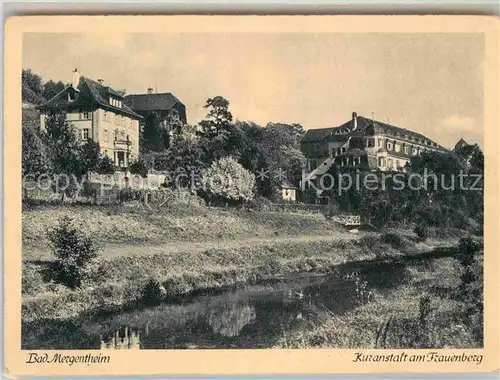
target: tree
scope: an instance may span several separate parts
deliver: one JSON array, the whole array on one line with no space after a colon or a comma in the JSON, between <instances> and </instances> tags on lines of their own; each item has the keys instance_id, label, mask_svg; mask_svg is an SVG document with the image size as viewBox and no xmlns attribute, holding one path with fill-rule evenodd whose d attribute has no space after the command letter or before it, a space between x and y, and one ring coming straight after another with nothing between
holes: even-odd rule
<instances>
[{"instance_id":1,"label":"tree","mask_svg":"<svg viewBox=\"0 0 500 380\"><path fill-rule=\"evenodd\" d=\"M245 169L232 157L224 157L214 163L208 168L201 171L200 179L201 189L202 193L213 200L221 200L238 202L252 200L254 196L255 177L252 173Z\"/></svg>"},{"instance_id":2,"label":"tree","mask_svg":"<svg viewBox=\"0 0 500 380\"><path fill-rule=\"evenodd\" d=\"M464 229L471 225L470 218L482 225L483 205L482 174L482 152L477 148L468 148L468 151L453 153L425 152L418 156L413 157L407 167L407 173L392 173L392 177L384 177L378 172L378 184L371 183L369 189L365 186L354 186L339 192L338 185L331 192L332 201L336 202L342 211L360 214L364 220L368 220L380 227L388 223L414 223L419 226L434 227L449 226ZM357 174L356 183L365 183L364 177L375 173L361 170L357 173L349 168L332 166L327 174L332 175L335 180L339 180L339 174L351 174L352 184ZM479 189L472 188L475 183L479 177ZM463 188L460 182L460 175L464 175L463 180Z\"/></svg>"},{"instance_id":3,"label":"tree","mask_svg":"<svg viewBox=\"0 0 500 380\"><path fill-rule=\"evenodd\" d=\"M41 93L43 97L47 100L51 99L59 93L66 87L63 82L59 81L57 83L51 80L50 80L43 85L43 89Z\"/></svg>"},{"instance_id":4,"label":"tree","mask_svg":"<svg viewBox=\"0 0 500 380\"><path fill-rule=\"evenodd\" d=\"M99 143L95 142L94 140L88 139L81 144L78 149L79 157L79 165L83 175L88 173L88 172L97 168L101 159Z\"/></svg>"},{"instance_id":5,"label":"tree","mask_svg":"<svg viewBox=\"0 0 500 380\"><path fill-rule=\"evenodd\" d=\"M23 69L22 72L22 83L32 90L34 92L38 94L41 94L42 90L42 78L40 75L33 73L31 69L26 69L28 70Z\"/></svg>"},{"instance_id":6,"label":"tree","mask_svg":"<svg viewBox=\"0 0 500 380\"><path fill-rule=\"evenodd\" d=\"M95 170L99 161L99 146L96 142L89 140L82 144L78 139L75 128L72 124L67 121L65 113L54 112L50 112L46 119L44 132L42 134L42 139L46 146L52 169L54 173L58 175L55 185L57 191L62 190L61 194L62 196L61 201L64 201L65 195L72 195L78 189L84 175L91 171Z\"/></svg>"},{"instance_id":7,"label":"tree","mask_svg":"<svg viewBox=\"0 0 500 380\"><path fill-rule=\"evenodd\" d=\"M146 118L144 127L140 135L140 142L141 152L146 153L153 152L157 152L165 150L168 146L169 142L168 134L165 128L161 125L161 122L158 116L153 113Z\"/></svg>"},{"instance_id":8,"label":"tree","mask_svg":"<svg viewBox=\"0 0 500 380\"><path fill-rule=\"evenodd\" d=\"M149 169L144 160L140 159L130 165L129 169L132 174L136 174L141 176L144 178L146 178L148 174Z\"/></svg>"},{"instance_id":9,"label":"tree","mask_svg":"<svg viewBox=\"0 0 500 380\"><path fill-rule=\"evenodd\" d=\"M97 165L95 169L98 174L113 174L115 171L115 167L112 159L107 156L100 156Z\"/></svg>"},{"instance_id":10,"label":"tree","mask_svg":"<svg viewBox=\"0 0 500 380\"><path fill-rule=\"evenodd\" d=\"M216 96L213 98L208 98L204 107L209 110L205 120L201 121L200 124L201 129L200 134L202 137L210 139L225 133L229 130L233 118L231 113L229 110L229 101L221 96Z\"/></svg>"},{"instance_id":11,"label":"tree","mask_svg":"<svg viewBox=\"0 0 500 380\"><path fill-rule=\"evenodd\" d=\"M275 193L282 181L287 181L296 184L301 180L302 168L305 163L305 158L300 149L300 139L304 129L298 124L268 123L264 130L261 144L266 163L266 168L270 174L270 182L271 196Z\"/></svg>"},{"instance_id":12,"label":"tree","mask_svg":"<svg viewBox=\"0 0 500 380\"><path fill-rule=\"evenodd\" d=\"M38 127L39 123L39 113L32 109L23 109L22 116L22 172L23 176L30 175L34 180L41 175L50 172L50 161L46 147L42 140Z\"/></svg>"},{"instance_id":13,"label":"tree","mask_svg":"<svg viewBox=\"0 0 500 380\"><path fill-rule=\"evenodd\" d=\"M84 281L90 277L91 273L91 265L93 261L98 255L100 248L90 235L86 235L75 226L73 222L68 216L60 218L57 226L48 231L47 236L54 254L57 259L54 271L56 275L56 279L62 283L72 288L80 287Z\"/></svg>"},{"instance_id":14,"label":"tree","mask_svg":"<svg viewBox=\"0 0 500 380\"><path fill-rule=\"evenodd\" d=\"M22 69L22 99L23 103L27 103L40 104L46 101L42 95L42 77L34 73L29 69Z\"/></svg>"},{"instance_id":15,"label":"tree","mask_svg":"<svg viewBox=\"0 0 500 380\"><path fill-rule=\"evenodd\" d=\"M159 154L155 156L155 169L167 171L172 176L172 180L175 186L180 186L184 188L191 187L195 184L193 179L197 177L201 169L207 166L204 160L204 153L200 139L193 134L188 132L185 132L175 135L173 140L168 150L164 153Z\"/></svg>"}]
</instances>

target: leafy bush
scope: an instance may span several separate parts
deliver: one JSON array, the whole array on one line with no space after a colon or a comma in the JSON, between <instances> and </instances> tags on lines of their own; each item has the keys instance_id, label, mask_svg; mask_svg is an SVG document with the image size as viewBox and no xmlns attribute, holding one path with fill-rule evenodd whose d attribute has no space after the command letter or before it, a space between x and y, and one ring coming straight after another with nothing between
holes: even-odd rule
<instances>
[{"instance_id":1,"label":"leafy bush","mask_svg":"<svg viewBox=\"0 0 500 380\"><path fill-rule=\"evenodd\" d=\"M254 209L252 210L267 211L270 209L272 202L271 200L265 197L261 196L258 196L248 203L249 208Z\"/></svg>"},{"instance_id":2,"label":"leafy bush","mask_svg":"<svg viewBox=\"0 0 500 380\"><path fill-rule=\"evenodd\" d=\"M41 272L37 267L32 265L24 264L22 270L22 294L35 295L39 292L42 287L44 283L43 276Z\"/></svg>"},{"instance_id":3,"label":"leafy bush","mask_svg":"<svg viewBox=\"0 0 500 380\"><path fill-rule=\"evenodd\" d=\"M476 260L476 254L481 248L481 244L470 237L461 238L458 246L458 254L456 258L461 266L461 282L457 288L456 296L457 300L463 302L466 306L463 318L464 324L470 328L477 342L481 345L483 344L483 321L484 317L483 300L483 271L482 264Z\"/></svg>"},{"instance_id":4,"label":"leafy bush","mask_svg":"<svg viewBox=\"0 0 500 380\"><path fill-rule=\"evenodd\" d=\"M53 251L57 259L54 269L55 280L60 282L71 288L80 287L83 281L89 278L92 264L94 259L98 256L99 248L92 237L86 235L77 228L69 217L65 216L59 219L58 224L47 232L47 236Z\"/></svg>"},{"instance_id":5,"label":"leafy bush","mask_svg":"<svg viewBox=\"0 0 500 380\"><path fill-rule=\"evenodd\" d=\"M148 168L146 164L143 160L139 160L130 165L130 172L133 174L137 174L143 177L144 178L146 178L148 173Z\"/></svg>"},{"instance_id":6,"label":"leafy bush","mask_svg":"<svg viewBox=\"0 0 500 380\"><path fill-rule=\"evenodd\" d=\"M253 199L254 195L255 180L255 176L247 170L233 158L229 157L224 157L219 160L214 162L209 168L202 170L200 180L203 191L207 193L210 197L226 200L235 201L247 201Z\"/></svg>"},{"instance_id":7,"label":"leafy bush","mask_svg":"<svg viewBox=\"0 0 500 380\"><path fill-rule=\"evenodd\" d=\"M419 239L421 241L425 241L428 237L429 233L428 228L425 224L419 224L415 226L414 231Z\"/></svg>"},{"instance_id":8,"label":"leafy bush","mask_svg":"<svg viewBox=\"0 0 500 380\"><path fill-rule=\"evenodd\" d=\"M150 279L144 288L142 294L142 300L146 305L151 306L157 305L161 302L164 297L166 293L165 288L161 285L159 281L155 279Z\"/></svg>"},{"instance_id":9,"label":"leafy bush","mask_svg":"<svg viewBox=\"0 0 500 380\"><path fill-rule=\"evenodd\" d=\"M113 174L115 171L115 167L113 161L107 156L103 156L99 158L96 169L96 172L100 174Z\"/></svg>"},{"instance_id":10,"label":"leafy bush","mask_svg":"<svg viewBox=\"0 0 500 380\"><path fill-rule=\"evenodd\" d=\"M381 240L382 242L390 245L394 247L395 248L401 248L405 246L406 242L404 238L398 234L393 232L388 232L383 234L382 233Z\"/></svg>"},{"instance_id":11,"label":"leafy bush","mask_svg":"<svg viewBox=\"0 0 500 380\"><path fill-rule=\"evenodd\" d=\"M461 258L460 262L462 266L467 266L471 265L474 259L474 255L480 250L480 244L472 239L470 236L460 239L458 247L458 252Z\"/></svg>"},{"instance_id":12,"label":"leafy bush","mask_svg":"<svg viewBox=\"0 0 500 380\"><path fill-rule=\"evenodd\" d=\"M143 194L144 194L142 190L140 190L129 188L123 188L125 189L120 189L118 196L120 202L128 202L134 200L139 200L143 198Z\"/></svg>"}]
</instances>

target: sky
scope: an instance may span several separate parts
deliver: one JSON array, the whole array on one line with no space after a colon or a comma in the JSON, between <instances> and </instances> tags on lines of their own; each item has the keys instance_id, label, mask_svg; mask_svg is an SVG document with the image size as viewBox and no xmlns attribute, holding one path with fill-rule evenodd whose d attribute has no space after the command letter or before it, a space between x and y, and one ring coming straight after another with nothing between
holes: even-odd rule
<instances>
[{"instance_id":1,"label":"sky","mask_svg":"<svg viewBox=\"0 0 500 380\"><path fill-rule=\"evenodd\" d=\"M467 142L483 144L483 80L484 40L482 34L349 34L327 33L225 34L221 33L149 34L120 34L111 32L104 34L63 34L49 33L25 34L23 41L23 68L32 70L46 80L71 82L71 72L77 67L81 74L93 79L103 79L106 84L118 90L125 90L127 94L145 93L149 86L160 92L171 92L186 105L189 124L195 124L204 118L206 111L203 106L209 97L220 95L229 100L231 111L235 119L255 122L263 126L270 122L299 123L306 129L332 127L342 124L351 118L351 112L422 133L445 147L452 147L462 136Z\"/></svg>"}]
</instances>

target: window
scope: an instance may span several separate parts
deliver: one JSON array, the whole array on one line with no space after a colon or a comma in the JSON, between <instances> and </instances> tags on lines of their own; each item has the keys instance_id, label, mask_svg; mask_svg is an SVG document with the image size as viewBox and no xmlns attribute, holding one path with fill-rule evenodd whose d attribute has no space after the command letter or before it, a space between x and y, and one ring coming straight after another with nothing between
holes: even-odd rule
<instances>
[{"instance_id":1,"label":"window","mask_svg":"<svg viewBox=\"0 0 500 380\"><path fill-rule=\"evenodd\" d=\"M381 147L382 145L382 140L380 137L378 140L378 147Z\"/></svg>"},{"instance_id":2,"label":"window","mask_svg":"<svg viewBox=\"0 0 500 380\"><path fill-rule=\"evenodd\" d=\"M354 166L359 165L360 165L360 157L354 157L353 160L353 164Z\"/></svg>"},{"instance_id":3,"label":"window","mask_svg":"<svg viewBox=\"0 0 500 380\"><path fill-rule=\"evenodd\" d=\"M405 154L409 154L409 149L407 145L404 145L404 152Z\"/></svg>"},{"instance_id":4,"label":"window","mask_svg":"<svg viewBox=\"0 0 500 380\"><path fill-rule=\"evenodd\" d=\"M68 101L74 101L75 99L75 92L70 90L69 92L68 90Z\"/></svg>"},{"instance_id":5,"label":"window","mask_svg":"<svg viewBox=\"0 0 500 380\"><path fill-rule=\"evenodd\" d=\"M395 150L396 152L400 152L401 150L401 146L398 144L393 145L395 146Z\"/></svg>"},{"instance_id":6,"label":"window","mask_svg":"<svg viewBox=\"0 0 500 380\"><path fill-rule=\"evenodd\" d=\"M104 129L104 141L107 142L109 141L109 134L107 129Z\"/></svg>"},{"instance_id":7,"label":"window","mask_svg":"<svg viewBox=\"0 0 500 380\"><path fill-rule=\"evenodd\" d=\"M83 141L88 140L89 136L89 130L88 128L84 128L82 131L82 139L85 140Z\"/></svg>"},{"instance_id":8,"label":"window","mask_svg":"<svg viewBox=\"0 0 500 380\"><path fill-rule=\"evenodd\" d=\"M83 114L83 119L87 119L85 120L91 119L91 113L88 111L84 111Z\"/></svg>"},{"instance_id":9,"label":"window","mask_svg":"<svg viewBox=\"0 0 500 380\"><path fill-rule=\"evenodd\" d=\"M383 167L387 166L386 165L386 162L385 157L379 157L378 160L378 166Z\"/></svg>"},{"instance_id":10,"label":"window","mask_svg":"<svg viewBox=\"0 0 500 380\"><path fill-rule=\"evenodd\" d=\"M369 147L373 147L374 145L374 140L370 138L371 139L367 139L366 146Z\"/></svg>"},{"instance_id":11,"label":"window","mask_svg":"<svg viewBox=\"0 0 500 380\"><path fill-rule=\"evenodd\" d=\"M342 147L341 149L341 153L345 153L346 149L346 147Z\"/></svg>"},{"instance_id":12,"label":"window","mask_svg":"<svg viewBox=\"0 0 500 380\"><path fill-rule=\"evenodd\" d=\"M391 142L387 142L387 150L392 150L393 148L392 143Z\"/></svg>"},{"instance_id":13,"label":"window","mask_svg":"<svg viewBox=\"0 0 500 380\"><path fill-rule=\"evenodd\" d=\"M393 160L392 159L388 159L388 167L392 168L391 167L393 166Z\"/></svg>"},{"instance_id":14,"label":"window","mask_svg":"<svg viewBox=\"0 0 500 380\"><path fill-rule=\"evenodd\" d=\"M415 155L413 156L417 155L418 151L417 152L417 148L413 147L412 150L412 155Z\"/></svg>"}]
</instances>

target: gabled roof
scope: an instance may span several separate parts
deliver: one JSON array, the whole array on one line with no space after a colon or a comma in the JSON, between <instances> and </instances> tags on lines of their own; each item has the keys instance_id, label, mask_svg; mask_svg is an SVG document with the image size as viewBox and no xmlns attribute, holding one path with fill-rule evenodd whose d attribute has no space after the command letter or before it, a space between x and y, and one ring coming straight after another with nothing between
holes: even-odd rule
<instances>
[{"instance_id":1,"label":"gabled roof","mask_svg":"<svg viewBox=\"0 0 500 380\"><path fill-rule=\"evenodd\" d=\"M95 106L99 106L103 108L108 109L114 112L128 115L138 119L143 119L140 115L131 110L123 101L122 103L122 107L116 107L109 102L110 95L116 98L124 98L119 93L111 88L89 78L82 76L76 89L70 84L63 90L61 92L45 103L39 106L39 109L47 109L54 108L58 109L81 108ZM69 101L66 94L71 91L75 92L75 100Z\"/></svg>"},{"instance_id":2,"label":"gabled roof","mask_svg":"<svg viewBox=\"0 0 500 380\"><path fill-rule=\"evenodd\" d=\"M455 149L455 151L463 147L464 146L470 145L462 138L455 144L454 151Z\"/></svg>"},{"instance_id":3,"label":"gabled roof","mask_svg":"<svg viewBox=\"0 0 500 380\"><path fill-rule=\"evenodd\" d=\"M299 189L298 187L293 185L290 183L286 181L283 181L280 185L281 188L284 189Z\"/></svg>"},{"instance_id":4,"label":"gabled roof","mask_svg":"<svg viewBox=\"0 0 500 380\"><path fill-rule=\"evenodd\" d=\"M178 103L182 105L184 104L181 101L171 93L155 93L151 94L132 94L125 96L125 102L129 107L133 109L137 112L146 111L150 111L167 110L171 109Z\"/></svg>"},{"instance_id":5,"label":"gabled roof","mask_svg":"<svg viewBox=\"0 0 500 380\"><path fill-rule=\"evenodd\" d=\"M356 116L357 126L356 130L354 130L354 123L352 119L341 125L336 127L307 130L300 144L307 145L310 143L315 143L333 141L342 137L347 139L348 137L355 136L362 136L366 134L368 127L372 128L378 134L383 134L389 137L394 136L394 137L402 140L406 140L411 143L417 143L425 145L423 141L431 142L433 147L441 149L446 149L441 146L430 139L419 133L403 128L374 120L361 116Z\"/></svg>"}]
</instances>

